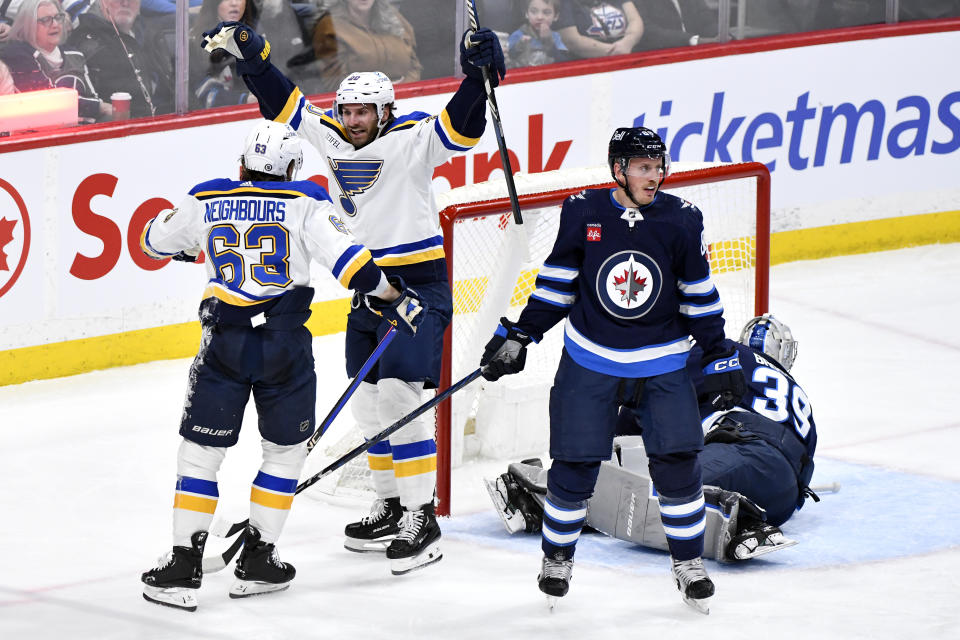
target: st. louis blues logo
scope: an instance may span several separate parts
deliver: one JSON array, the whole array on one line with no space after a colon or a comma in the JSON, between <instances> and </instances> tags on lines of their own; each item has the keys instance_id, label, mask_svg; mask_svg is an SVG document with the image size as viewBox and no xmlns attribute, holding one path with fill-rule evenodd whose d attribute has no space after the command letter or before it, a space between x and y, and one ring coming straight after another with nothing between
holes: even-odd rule
<instances>
[{"instance_id":1,"label":"st. louis blues logo","mask_svg":"<svg viewBox=\"0 0 960 640\"><path fill-rule=\"evenodd\" d=\"M328 162L332 173L340 188L341 194L339 200L341 207L345 214L352 217L356 215L357 207L351 196L359 195L372 187L379 177L383 166L383 160L336 160L328 157Z\"/></svg>"},{"instance_id":2,"label":"st. louis blues logo","mask_svg":"<svg viewBox=\"0 0 960 640\"><path fill-rule=\"evenodd\" d=\"M655 305L662 287L663 279L659 267L654 260L644 253L633 251L621 251L607 258L598 271L596 283L598 299L608 313L618 318L630 320L642 317Z\"/></svg>"}]
</instances>

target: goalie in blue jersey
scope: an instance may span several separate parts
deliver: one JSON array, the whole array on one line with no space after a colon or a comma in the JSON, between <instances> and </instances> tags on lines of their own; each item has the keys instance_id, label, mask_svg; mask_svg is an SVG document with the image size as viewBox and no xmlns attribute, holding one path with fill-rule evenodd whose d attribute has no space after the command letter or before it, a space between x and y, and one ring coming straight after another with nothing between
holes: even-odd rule
<instances>
[{"instance_id":1,"label":"goalie in blue jersey","mask_svg":"<svg viewBox=\"0 0 960 640\"><path fill-rule=\"evenodd\" d=\"M538 585L553 603L568 591L577 541L602 462L610 458L620 405L633 406L644 421L643 437L671 555L673 575L685 601L703 612L715 589L702 564L705 523L699 452L703 445L697 399L686 365L692 335L703 350L704 387L717 410L731 408L745 389L736 352L724 343L723 306L712 282L703 239L702 214L693 204L658 190L669 172L670 160L663 142L654 131L641 127L616 129L609 143L608 160L617 188L584 190L563 202L556 243L538 275L535 289L516 323L504 318L480 360L484 377L491 381L524 367L527 344L539 341L547 330L565 318L563 350L550 397L550 455L553 460L548 476L543 522L543 560Z\"/></svg>"}]
</instances>

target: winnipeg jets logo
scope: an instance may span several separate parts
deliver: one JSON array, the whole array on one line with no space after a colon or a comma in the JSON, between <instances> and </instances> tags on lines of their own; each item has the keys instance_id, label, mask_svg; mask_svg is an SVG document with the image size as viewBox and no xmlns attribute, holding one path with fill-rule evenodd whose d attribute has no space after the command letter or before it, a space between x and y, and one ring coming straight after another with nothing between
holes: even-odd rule
<instances>
[{"instance_id":1,"label":"winnipeg jets logo","mask_svg":"<svg viewBox=\"0 0 960 640\"><path fill-rule=\"evenodd\" d=\"M663 278L659 267L653 259L644 253L633 251L621 251L607 258L598 271L596 285L598 299L607 312L615 317L628 320L639 318L649 312L656 302L662 287Z\"/></svg>"},{"instance_id":2,"label":"winnipeg jets logo","mask_svg":"<svg viewBox=\"0 0 960 640\"><path fill-rule=\"evenodd\" d=\"M383 165L383 160L337 160L328 157L328 162L332 174L337 182L341 192L339 203L345 214L352 217L357 214L357 207L352 197L363 193L373 187L380 175Z\"/></svg>"}]
</instances>

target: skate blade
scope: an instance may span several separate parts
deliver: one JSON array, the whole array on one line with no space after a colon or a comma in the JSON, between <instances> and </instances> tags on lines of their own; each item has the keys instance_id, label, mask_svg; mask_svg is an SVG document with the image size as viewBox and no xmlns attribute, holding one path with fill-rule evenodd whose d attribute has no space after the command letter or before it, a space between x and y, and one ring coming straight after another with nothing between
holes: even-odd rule
<instances>
[{"instance_id":1,"label":"skate blade","mask_svg":"<svg viewBox=\"0 0 960 640\"><path fill-rule=\"evenodd\" d=\"M751 552L748 552L742 555L737 554L737 560L741 561L751 559L771 553L797 545L799 541L784 538L784 540L777 544L767 544L759 546Z\"/></svg>"},{"instance_id":2,"label":"skate blade","mask_svg":"<svg viewBox=\"0 0 960 640\"><path fill-rule=\"evenodd\" d=\"M391 562L391 573L394 575L403 575L412 571L426 567L437 562L443 558L438 541L434 541L418 554L410 557L393 559Z\"/></svg>"},{"instance_id":3,"label":"skate blade","mask_svg":"<svg viewBox=\"0 0 960 640\"><path fill-rule=\"evenodd\" d=\"M559 605L560 598L556 596L547 595L546 600L549 611L552 613L556 610Z\"/></svg>"},{"instance_id":4,"label":"skate blade","mask_svg":"<svg viewBox=\"0 0 960 640\"><path fill-rule=\"evenodd\" d=\"M696 599L683 595L682 597L684 602L689 606L698 612L705 615L709 615L710 611L709 605L711 598Z\"/></svg>"},{"instance_id":5,"label":"skate blade","mask_svg":"<svg viewBox=\"0 0 960 640\"><path fill-rule=\"evenodd\" d=\"M270 583L259 581L253 581L237 579L231 587L229 591L229 597L234 599L247 597L286 590L290 587L290 582L282 583Z\"/></svg>"},{"instance_id":6,"label":"skate blade","mask_svg":"<svg viewBox=\"0 0 960 640\"><path fill-rule=\"evenodd\" d=\"M145 600L161 605L192 612L197 610L198 602L196 595L196 589L190 589L179 587L166 588L154 587L149 585L145 585L143 591L143 596Z\"/></svg>"},{"instance_id":7,"label":"skate blade","mask_svg":"<svg viewBox=\"0 0 960 640\"><path fill-rule=\"evenodd\" d=\"M351 551L359 553L384 553L395 536L387 536L373 540L367 540L345 537L344 542L344 548Z\"/></svg>"},{"instance_id":8,"label":"skate blade","mask_svg":"<svg viewBox=\"0 0 960 640\"><path fill-rule=\"evenodd\" d=\"M507 530L508 534L513 534L525 529L526 524L523 516L520 512L515 510L512 514L508 514L507 506L502 494L496 487L496 480L483 479L484 484L491 499L495 507L497 514Z\"/></svg>"}]
</instances>

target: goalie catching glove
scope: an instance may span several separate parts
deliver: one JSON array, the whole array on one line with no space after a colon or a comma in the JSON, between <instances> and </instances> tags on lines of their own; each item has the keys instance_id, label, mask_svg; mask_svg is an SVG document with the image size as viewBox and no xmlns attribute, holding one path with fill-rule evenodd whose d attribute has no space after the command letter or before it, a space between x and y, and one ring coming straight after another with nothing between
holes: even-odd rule
<instances>
[{"instance_id":1,"label":"goalie catching glove","mask_svg":"<svg viewBox=\"0 0 960 640\"><path fill-rule=\"evenodd\" d=\"M504 375L517 373L523 370L526 357L526 347L534 340L503 316L492 340L487 343L480 363L482 376L488 381L495 381Z\"/></svg>"},{"instance_id":2,"label":"goalie catching glove","mask_svg":"<svg viewBox=\"0 0 960 640\"><path fill-rule=\"evenodd\" d=\"M489 70L489 78L491 87L496 87L505 75L506 71L504 57L498 36L488 28L482 28L474 32L470 30L465 32L460 44L460 65L465 75L483 82L482 68L486 66Z\"/></svg>"},{"instance_id":3,"label":"goalie catching glove","mask_svg":"<svg viewBox=\"0 0 960 640\"><path fill-rule=\"evenodd\" d=\"M201 46L210 53L221 49L229 53L238 59L237 70L242 75L249 75L261 72L268 64L270 52L270 44L266 39L241 22L231 21L219 23L214 29L203 32Z\"/></svg>"},{"instance_id":4,"label":"goalie catching glove","mask_svg":"<svg viewBox=\"0 0 960 640\"><path fill-rule=\"evenodd\" d=\"M420 298L416 291L407 287L400 276L388 276L387 280L393 287L399 291L399 296L391 302L371 295L365 296L364 300L367 307L376 314L380 315L396 327L401 332L411 337L415 335L419 326L423 321L428 307Z\"/></svg>"},{"instance_id":5,"label":"goalie catching glove","mask_svg":"<svg viewBox=\"0 0 960 640\"><path fill-rule=\"evenodd\" d=\"M727 410L732 409L740 400L746 391L746 387L738 353L734 348L725 353L706 355L701 361L704 374L703 391L700 396L700 401L709 403L714 411Z\"/></svg>"}]
</instances>

